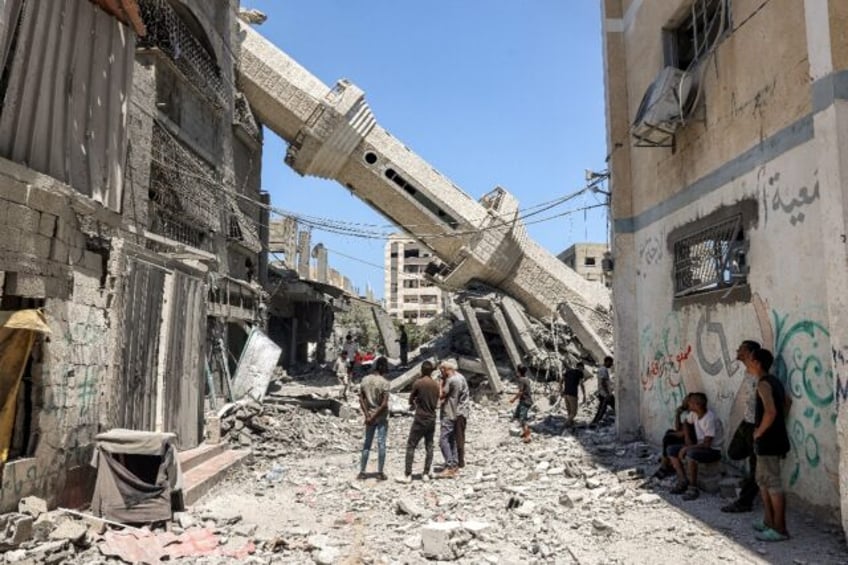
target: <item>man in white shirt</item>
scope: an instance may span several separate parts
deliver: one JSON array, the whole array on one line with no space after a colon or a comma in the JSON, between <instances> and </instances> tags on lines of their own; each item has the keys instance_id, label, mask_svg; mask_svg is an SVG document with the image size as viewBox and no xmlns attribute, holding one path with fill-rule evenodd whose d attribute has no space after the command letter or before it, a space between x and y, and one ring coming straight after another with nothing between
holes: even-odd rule
<instances>
[{"instance_id":1,"label":"man in white shirt","mask_svg":"<svg viewBox=\"0 0 848 565\"><path fill-rule=\"evenodd\" d=\"M668 451L673 466L678 476L677 485L670 491L674 494L683 494L683 500L693 500L699 497L700 493L697 486L698 465L702 463L711 463L720 461L724 433L722 424L714 412L708 409L706 395L700 392L690 394L688 405L690 412L689 422L695 427L696 444L685 446L671 446ZM688 476L684 470L683 462L686 458Z\"/></svg>"}]
</instances>

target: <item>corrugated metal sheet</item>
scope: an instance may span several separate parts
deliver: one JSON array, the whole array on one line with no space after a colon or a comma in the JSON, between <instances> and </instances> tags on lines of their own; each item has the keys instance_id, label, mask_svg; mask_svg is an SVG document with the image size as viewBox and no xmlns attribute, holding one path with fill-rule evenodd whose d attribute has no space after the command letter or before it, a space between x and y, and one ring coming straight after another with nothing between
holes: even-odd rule
<instances>
[{"instance_id":1,"label":"corrugated metal sheet","mask_svg":"<svg viewBox=\"0 0 848 565\"><path fill-rule=\"evenodd\" d=\"M23 3L16 36L4 65L8 85L0 114L0 155L61 180L113 210L120 212L127 140L127 115L135 48L135 36L131 30L90 2L78 0L28 0ZM9 21L5 31L15 29Z\"/></svg>"},{"instance_id":2,"label":"corrugated metal sheet","mask_svg":"<svg viewBox=\"0 0 848 565\"><path fill-rule=\"evenodd\" d=\"M197 446L202 441L203 404L205 395L204 352L206 325L205 300L206 289L201 279L175 271L171 299L171 307L169 339L164 376L164 431L177 433L179 449L187 449Z\"/></svg>"},{"instance_id":3,"label":"corrugated metal sheet","mask_svg":"<svg viewBox=\"0 0 848 565\"><path fill-rule=\"evenodd\" d=\"M155 426L157 395L157 368L159 335L166 270L134 258L128 258L124 292L125 307L124 314L124 337L122 370L118 398L118 427L139 430L154 431Z\"/></svg>"}]
</instances>

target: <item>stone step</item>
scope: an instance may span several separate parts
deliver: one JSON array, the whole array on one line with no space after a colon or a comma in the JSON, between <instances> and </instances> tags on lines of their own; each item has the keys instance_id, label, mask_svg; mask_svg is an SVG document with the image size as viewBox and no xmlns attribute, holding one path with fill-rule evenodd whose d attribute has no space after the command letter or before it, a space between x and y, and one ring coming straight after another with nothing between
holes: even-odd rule
<instances>
[{"instance_id":1,"label":"stone step","mask_svg":"<svg viewBox=\"0 0 848 565\"><path fill-rule=\"evenodd\" d=\"M202 443L197 447L179 452L178 455L181 469L184 473L193 468L224 452L228 449L228 444L224 443L210 444Z\"/></svg>"},{"instance_id":2,"label":"stone step","mask_svg":"<svg viewBox=\"0 0 848 565\"><path fill-rule=\"evenodd\" d=\"M240 466L250 454L250 450L226 450L184 472L183 473L183 484L184 502L186 506L193 505L213 487L224 479L228 473Z\"/></svg>"}]
</instances>

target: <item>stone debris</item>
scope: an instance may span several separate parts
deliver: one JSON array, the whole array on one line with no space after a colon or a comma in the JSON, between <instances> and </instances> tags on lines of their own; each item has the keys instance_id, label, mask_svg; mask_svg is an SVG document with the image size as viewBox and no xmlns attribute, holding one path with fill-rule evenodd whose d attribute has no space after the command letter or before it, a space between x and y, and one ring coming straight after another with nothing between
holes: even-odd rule
<instances>
[{"instance_id":1,"label":"stone debris","mask_svg":"<svg viewBox=\"0 0 848 565\"><path fill-rule=\"evenodd\" d=\"M31 539L33 534L33 519L30 515L19 513L8 513L10 514L0 515L0 550L11 549L16 548L25 542Z\"/></svg>"}]
</instances>

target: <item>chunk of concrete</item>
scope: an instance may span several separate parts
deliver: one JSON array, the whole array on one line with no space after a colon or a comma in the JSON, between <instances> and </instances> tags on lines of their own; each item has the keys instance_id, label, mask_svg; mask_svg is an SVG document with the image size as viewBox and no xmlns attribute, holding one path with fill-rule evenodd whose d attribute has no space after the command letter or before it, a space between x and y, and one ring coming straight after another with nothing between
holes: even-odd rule
<instances>
[{"instance_id":1,"label":"chunk of concrete","mask_svg":"<svg viewBox=\"0 0 848 565\"><path fill-rule=\"evenodd\" d=\"M430 523L421 529L422 552L425 558L448 561L459 559L464 555L467 545L473 536L463 527L461 522L454 521Z\"/></svg>"},{"instance_id":2,"label":"chunk of concrete","mask_svg":"<svg viewBox=\"0 0 848 565\"><path fill-rule=\"evenodd\" d=\"M30 515L34 518L38 518L42 514L48 512L47 502L41 498L33 496L29 496L21 499L18 505L18 511L21 513Z\"/></svg>"},{"instance_id":3,"label":"chunk of concrete","mask_svg":"<svg viewBox=\"0 0 848 565\"><path fill-rule=\"evenodd\" d=\"M32 538L33 530L33 520L32 516L20 513L9 513L0 515L0 550L13 549Z\"/></svg>"},{"instance_id":4,"label":"chunk of concrete","mask_svg":"<svg viewBox=\"0 0 848 565\"><path fill-rule=\"evenodd\" d=\"M49 538L53 540L66 540L76 545L81 545L85 540L88 529L87 525L82 522L71 519L67 519L60 522L56 528L50 533Z\"/></svg>"}]
</instances>

